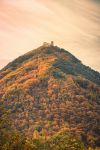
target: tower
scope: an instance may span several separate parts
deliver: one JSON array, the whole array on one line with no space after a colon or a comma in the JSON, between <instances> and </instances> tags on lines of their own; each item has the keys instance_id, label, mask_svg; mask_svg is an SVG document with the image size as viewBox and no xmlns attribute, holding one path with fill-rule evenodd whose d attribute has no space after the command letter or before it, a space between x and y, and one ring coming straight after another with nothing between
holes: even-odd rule
<instances>
[{"instance_id":1,"label":"tower","mask_svg":"<svg viewBox=\"0 0 100 150\"><path fill-rule=\"evenodd\" d=\"M49 45L54 46L54 41L51 41L51 44Z\"/></svg>"}]
</instances>

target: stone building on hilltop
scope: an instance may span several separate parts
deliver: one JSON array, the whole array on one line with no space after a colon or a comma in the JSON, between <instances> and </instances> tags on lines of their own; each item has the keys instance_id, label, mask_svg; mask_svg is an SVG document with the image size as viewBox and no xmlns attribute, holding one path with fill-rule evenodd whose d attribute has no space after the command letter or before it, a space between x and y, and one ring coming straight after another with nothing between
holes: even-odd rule
<instances>
[{"instance_id":1,"label":"stone building on hilltop","mask_svg":"<svg viewBox=\"0 0 100 150\"><path fill-rule=\"evenodd\" d=\"M52 40L51 43L45 42L43 44L44 47L53 46L54 46L54 42Z\"/></svg>"}]
</instances>

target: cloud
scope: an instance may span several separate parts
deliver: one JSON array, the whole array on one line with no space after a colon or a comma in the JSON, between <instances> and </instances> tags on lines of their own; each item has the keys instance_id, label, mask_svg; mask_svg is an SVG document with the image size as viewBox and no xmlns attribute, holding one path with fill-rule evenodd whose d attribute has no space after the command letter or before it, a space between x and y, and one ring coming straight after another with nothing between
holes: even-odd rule
<instances>
[{"instance_id":1,"label":"cloud","mask_svg":"<svg viewBox=\"0 0 100 150\"><path fill-rule=\"evenodd\" d=\"M100 22L99 11L99 3L95 1L91 0L70 0L72 1L66 0L17 0L19 1L13 0L2 0L0 3L0 57L5 59L6 58L13 59L22 54L26 52L39 46L42 42L54 40L58 46L66 48L86 64L94 68L95 69L100 71L100 62L99 57L100 53L99 49L100 33L99 26Z\"/></svg>"}]
</instances>

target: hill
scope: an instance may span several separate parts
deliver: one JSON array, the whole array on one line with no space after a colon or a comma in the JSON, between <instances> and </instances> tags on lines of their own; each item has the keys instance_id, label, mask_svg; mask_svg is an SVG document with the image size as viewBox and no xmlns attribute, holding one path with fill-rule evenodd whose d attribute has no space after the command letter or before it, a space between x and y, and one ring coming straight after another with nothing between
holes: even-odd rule
<instances>
[{"instance_id":1,"label":"hill","mask_svg":"<svg viewBox=\"0 0 100 150\"><path fill-rule=\"evenodd\" d=\"M86 66L82 64L83 63L66 50L53 45L43 45L38 48L27 53L19 57L10 63L0 71L0 105L10 112L10 116L13 128L22 133L27 137L32 137L37 130L40 137L41 137L43 131L45 132L48 138L63 129L78 136L81 140L86 146L90 145L95 147L96 146L100 146L99 144L100 138L99 140L100 128L99 130L100 120L99 116L100 112L100 73L91 69L91 68Z\"/></svg>"}]
</instances>

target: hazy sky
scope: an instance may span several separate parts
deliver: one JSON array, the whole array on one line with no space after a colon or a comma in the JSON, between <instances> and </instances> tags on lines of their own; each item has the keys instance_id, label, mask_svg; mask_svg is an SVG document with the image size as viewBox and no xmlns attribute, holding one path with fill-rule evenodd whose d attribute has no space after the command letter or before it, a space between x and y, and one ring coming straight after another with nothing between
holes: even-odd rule
<instances>
[{"instance_id":1,"label":"hazy sky","mask_svg":"<svg viewBox=\"0 0 100 150\"><path fill-rule=\"evenodd\" d=\"M100 71L100 25L100 0L0 0L0 69L10 61L19 56L41 45L43 41L50 42L51 40L55 41L55 45L59 46L68 50L82 61L86 65L90 66L96 70Z\"/></svg>"}]
</instances>

